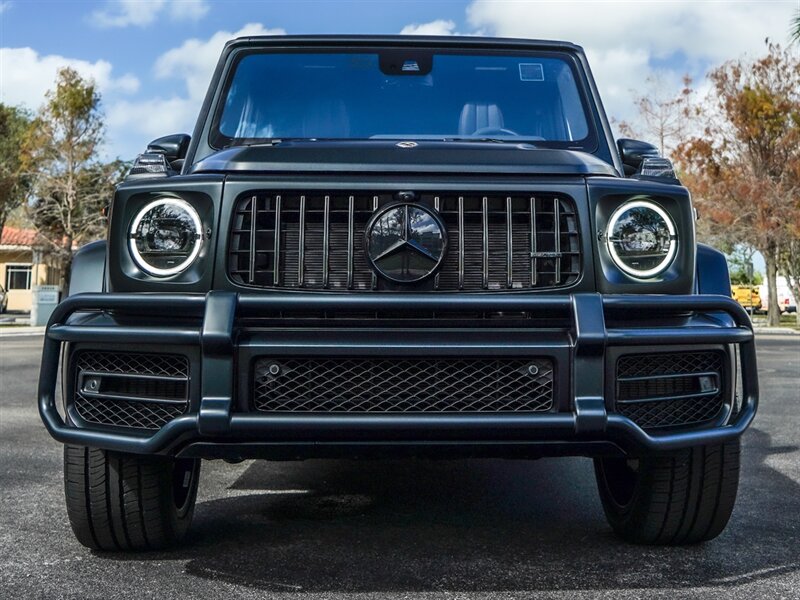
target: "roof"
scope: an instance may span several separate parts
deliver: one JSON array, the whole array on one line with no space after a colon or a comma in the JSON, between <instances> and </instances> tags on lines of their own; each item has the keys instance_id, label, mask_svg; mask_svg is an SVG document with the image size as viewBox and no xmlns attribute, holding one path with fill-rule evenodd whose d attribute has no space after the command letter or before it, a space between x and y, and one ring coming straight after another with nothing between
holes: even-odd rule
<instances>
[{"instance_id":1,"label":"roof","mask_svg":"<svg viewBox=\"0 0 800 600\"><path fill-rule=\"evenodd\" d=\"M570 42L532 39L472 36L437 36L415 35L281 35L277 36L243 36L228 42L228 46L263 44L276 46L289 45L339 45L419 47L457 47L508 48L552 50L570 50L582 52L582 48Z\"/></svg>"},{"instance_id":2,"label":"roof","mask_svg":"<svg viewBox=\"0 0 800 600\"><path fill-rule=\"evenodd\" d=\"M0 246L22 246L29 247L33 246L37 236L37 232L32 229L23 229L7 226L5 226L2 231L2 236L0 239Z\"/></svg>"}]
</instances>

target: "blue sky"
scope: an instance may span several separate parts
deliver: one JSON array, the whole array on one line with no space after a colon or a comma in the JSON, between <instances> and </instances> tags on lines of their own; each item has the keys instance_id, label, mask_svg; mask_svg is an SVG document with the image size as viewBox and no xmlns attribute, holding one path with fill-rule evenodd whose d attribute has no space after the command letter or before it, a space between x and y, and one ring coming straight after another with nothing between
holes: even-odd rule
<instances>
[{"instance_id":1,"label":"blue sky","mask_svg":"<svg viewBox=\"0 0 800 600\"><path fill-rule=\"evenodd\" d=\"M107 119L105 155L132 158L152 138L179 131L190 132L219 51L224 41L237 34L272 33L455 33L566 39L585 46L610 115L628 120L634 117L631 89L643 89L646 78L657 74L668 89L676 88L684 72L692 75L702 88L706 69L727 59L762 52L765 37L786 43L791 15L800 7L800 0L725 2L691 0L618 2L584 1L433 0L417 1L346 0L243 1L179 0L70 1L0 0L0 101L38 108L59 67L69 65L98 82Z\"/></svg>"}]
</instances>

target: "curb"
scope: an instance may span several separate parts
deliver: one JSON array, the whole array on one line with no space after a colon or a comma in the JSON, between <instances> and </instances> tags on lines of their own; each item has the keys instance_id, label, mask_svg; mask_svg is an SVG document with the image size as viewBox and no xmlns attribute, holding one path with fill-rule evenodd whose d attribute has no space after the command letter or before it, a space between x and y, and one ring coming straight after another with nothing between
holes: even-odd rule
<instances>
[{"instance_id":1,"label":"curb","mask_svg":"<svg viewBox=\"0 0 800 600\"><path fill-rule=\"evenodd\" d=\"M754 327L753 332L758 335L800 335L800 331L795 329L784 327Z\"/></svg>"},{"instance_id":2,"label":"curb","mask_svg":"<svg viewBox=\"0 0 800 600\"><path fill-rule=\"evenodd\" d=\"M43 326L39 327L23 326L11 326L9 327L0 327L0 338L5 337L17 337L28 336L43 335L46 328Z\"/></svg>"}]
</instances>

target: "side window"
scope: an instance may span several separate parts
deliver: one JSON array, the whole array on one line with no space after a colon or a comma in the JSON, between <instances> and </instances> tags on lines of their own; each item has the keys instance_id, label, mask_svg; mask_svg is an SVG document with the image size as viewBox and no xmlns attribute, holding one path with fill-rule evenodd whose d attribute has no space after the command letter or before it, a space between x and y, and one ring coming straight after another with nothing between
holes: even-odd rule
<instances>
[{"instance_id":1,"label":"side window","mask_svg":"<svg viewBox=\"0 0 800 600\"><path fill-rule=\"evenodd\" d=\"M9 290L31 290L31 285L32 265L7 265L6 272L6 278L5 287Z\"/></svg>"}]
</instances>

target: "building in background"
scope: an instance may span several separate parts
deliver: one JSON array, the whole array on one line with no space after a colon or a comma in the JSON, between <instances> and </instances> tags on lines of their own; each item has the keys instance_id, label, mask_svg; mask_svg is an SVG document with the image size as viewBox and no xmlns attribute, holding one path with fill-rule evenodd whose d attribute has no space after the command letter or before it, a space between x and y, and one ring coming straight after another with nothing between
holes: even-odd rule
<instances>
[{"instance_id":1,"label":"building in background","mask_svg":"<svg viewBox=\"0 0 800 600\"><path fill-rule=\"evenodd\" d=\"M7 291L8 297L7 311L17 311L30 312L32 305L33 295L32 291L35 286L42 285L57 284L59 280L59 273L55 270L50 268L43 262L42 253L36 243L38 235L35 230L17 228L5 226L0 239L0 284Z\"/></svg>"}]
</instances>

